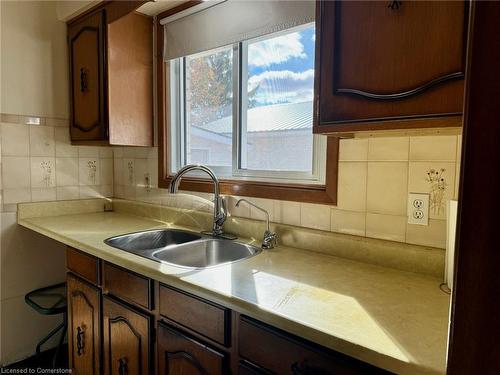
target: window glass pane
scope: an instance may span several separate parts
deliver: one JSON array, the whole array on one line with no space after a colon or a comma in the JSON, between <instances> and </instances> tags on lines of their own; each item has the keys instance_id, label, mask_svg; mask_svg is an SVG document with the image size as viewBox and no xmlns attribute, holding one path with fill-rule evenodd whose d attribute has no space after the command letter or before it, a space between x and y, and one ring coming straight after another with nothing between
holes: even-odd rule
<instances>
[{"instance_id":1,"label":"window glass pane","mask_svg":"<svg viewBox=\"0 0 500 375\"><path fill-rule=\"evenodd\" d=\"M185 107L186 111L185 126L185 148L186 152L185 159L188 164L194 163L207 164L213 166L231 166L232 162L232 99L233 95L232 64L232 47L226 48L186 57L185 62Z\"/></svg>"},{"instance_id":2,"label":"window glass pane","mask_svg":"<svg viewBox=\"0 0 500 375\"><path fill-rule=\"evenodd\" d=\"M248 43L248 62L247 66L248 80L246 98L244 98L242 118L241 149L241 169L312 172L313 148L312 121L313 106L314 56L314 26L309 26L295 31L273 36Z\"/></svg>"}]
</instances>

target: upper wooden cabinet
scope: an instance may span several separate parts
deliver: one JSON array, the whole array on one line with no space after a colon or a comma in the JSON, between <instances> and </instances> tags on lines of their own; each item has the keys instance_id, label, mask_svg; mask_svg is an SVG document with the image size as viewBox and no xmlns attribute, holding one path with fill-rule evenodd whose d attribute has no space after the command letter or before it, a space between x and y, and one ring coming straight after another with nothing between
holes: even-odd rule
<instances>
[{"instance_id":1,"label":"upper wooden cabinet","mask_svg":"<svg viewBox=\"0 0 500 375\"><path fill-rule=\"evenodd\" d=\"M314 133L329 133L367 130L441 126L460 126L463 100L468 11L468 3L460 1L322 1L317 3L315 110Z\"/></svg>"},{"instance_id":2,"label":"upper wooden cabinet","mask_svg":"<svg viewBox=\"0 0 500 375\"><path fill-rule=\"evenodd\" d=\"M71 109L70 124L71 141L75 144L101 144L139 146L153 146L153 40L153 25L152 18L135 13L128 13L120 17L116 15L117 3L109 13L107 8L100 9L69 24L68 33L70 72L70 105Z\"/></svg>"}]
</instances>

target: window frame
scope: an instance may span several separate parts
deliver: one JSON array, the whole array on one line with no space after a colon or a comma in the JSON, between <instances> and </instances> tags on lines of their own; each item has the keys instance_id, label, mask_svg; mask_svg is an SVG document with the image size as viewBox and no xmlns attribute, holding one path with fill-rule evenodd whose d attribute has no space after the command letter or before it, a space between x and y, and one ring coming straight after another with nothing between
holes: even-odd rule
<instances>
[{"instance_id":1,"label":"window frame","mask_svg":"<svg viewBox=\"0 0 500 375\"><path fill-rule=\"evenodd\" d=\"M326 154L324 184L312 183L297 183L273 181L259 181L254 178L248 179L220 178L220 189L222 194L294 201L327 204L337 204L338 159L339 139L335 137L328 137L326 143ZM176 136L174 127L169 125L175 113L171 113L167 105L168 94L172 83L168 75L170 71L169 63L164 61L162 52L164 37L163 28L158 21L167 15L171 15L187 8L179 5L178 10L175 8L159 15L156 20L156 73L158 140L159 151L158 170L158 184L160 188L168 188L173 176L170 172L172 162L169 150L169 139ZM182 190L202 192L213 192L213 185L211 180L203 177L184 177L179 185ZM317 67L319 49L317 47L315 61ZM313 102L317 102L316 93ZM318 27L315 34L318 34ZM315 83L315 92L317 92Z\"/></svg>"}]
</instances>

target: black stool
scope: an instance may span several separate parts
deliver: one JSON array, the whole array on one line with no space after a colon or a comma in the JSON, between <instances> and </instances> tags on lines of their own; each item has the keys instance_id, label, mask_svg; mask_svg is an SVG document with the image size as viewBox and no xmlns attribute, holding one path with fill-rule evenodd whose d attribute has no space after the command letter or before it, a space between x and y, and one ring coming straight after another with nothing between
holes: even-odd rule
<instances>
[{"instance_id":1,"label":"black stool","mask_svg":"<svg viewBox=\"0 0 500 375\"><path fill-rule=\"evenodd\" d=\"M66 282L54 285L34 290L25 295L25 302L40 314L51 315L63 314L63 322L56 327L37 344L36 349L37 357L40 353L41 346L46 342L60 330L62 330L61 336L52 361L52 364L55 369L58 354L66 336L67 324L67 312L66 289Z\"/></svg>"}]
</instances>

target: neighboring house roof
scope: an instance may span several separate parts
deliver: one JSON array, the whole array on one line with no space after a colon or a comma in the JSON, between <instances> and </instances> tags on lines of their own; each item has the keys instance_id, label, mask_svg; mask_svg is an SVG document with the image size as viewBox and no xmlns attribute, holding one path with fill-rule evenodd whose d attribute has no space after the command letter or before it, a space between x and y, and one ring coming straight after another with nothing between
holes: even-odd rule
<instances>
[{"instance_id":1,"label":"neighboring house roof","mask_svg":"<svg viewBox=\"0 0 500 375\"><path fill-rule=\"evenodd\" d=\"M311 100L307 102L291 103L262 106L247 110L247 132L262 132L273 131L294 130L307 129L312 127L312 122L313 104ZM204 125L195 126L203 130L221 134L232 133L232 117L228 116Z\"/></svg>"}]
</instances>

